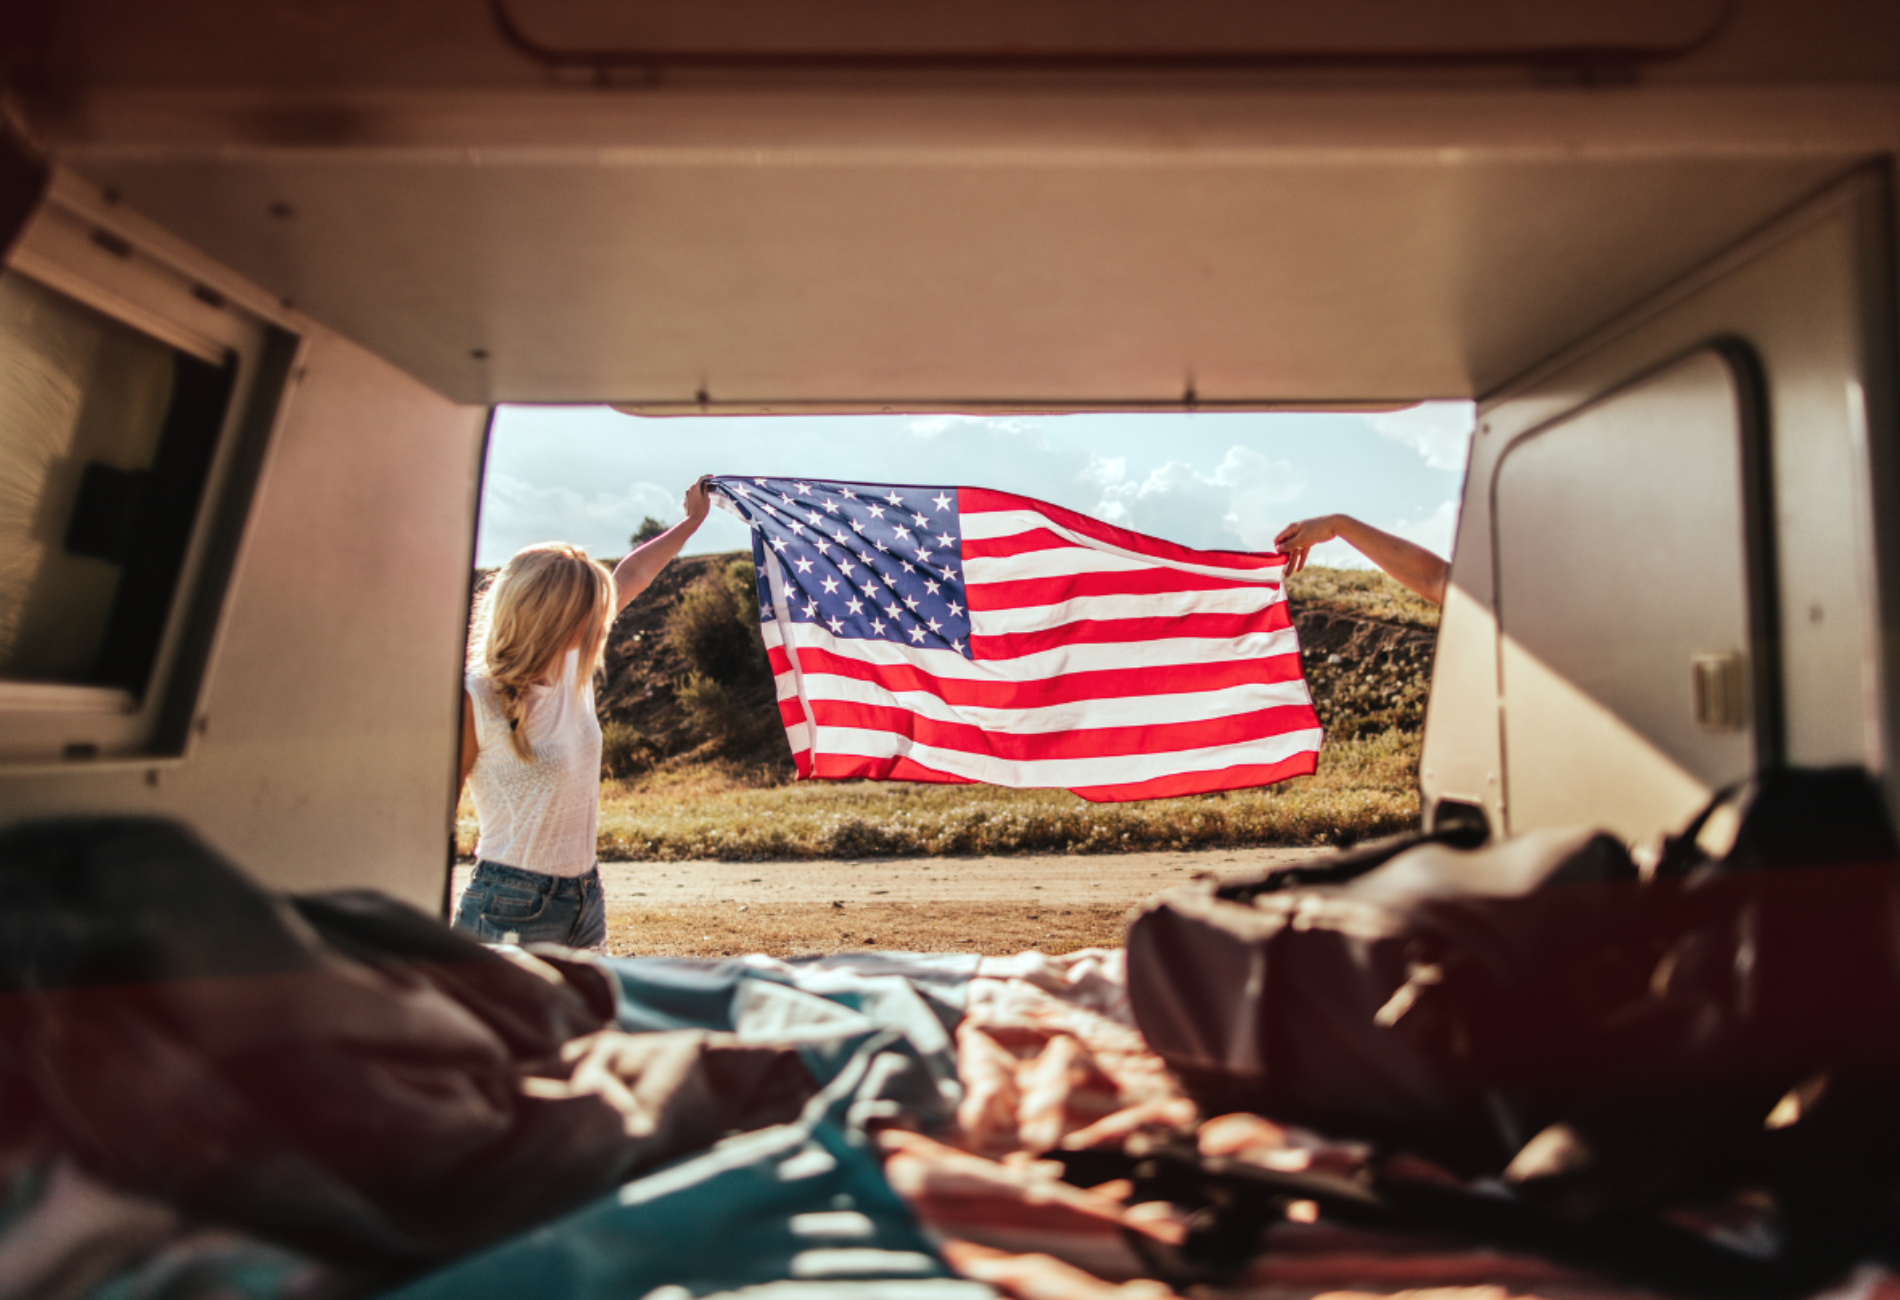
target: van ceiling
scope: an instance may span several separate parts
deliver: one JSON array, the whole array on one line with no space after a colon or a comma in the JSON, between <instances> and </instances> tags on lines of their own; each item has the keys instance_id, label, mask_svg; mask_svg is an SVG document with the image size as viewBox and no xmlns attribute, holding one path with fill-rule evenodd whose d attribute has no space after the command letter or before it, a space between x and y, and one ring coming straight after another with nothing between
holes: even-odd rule
<instances>
[{"instance_id":1,"label":"van ceiling","mask_svg":"<svg viewBox=\"0 0 1900 1300\"><path fill-rule=\"evenodd\" d=\"M594 66L580 83L497 35L507 4L187 1L155 24L150 5L90 0L47 29L38 122L61 160L210 254L460 401L612 401L651 411L1380 403L1483 394L1671 282L1874 151L1766 127L1793 91L1746 86L1780 48L1798 81L1814 60L1777 2L1573 5L1546 26L1482 22L1517 9L1490 1L1436 7L1463 24L1402 28L1374 49L1347 26L1221 27L1247 6L1196 8L1197 49L1260 57L1262 69L1021 75L965 69L948 76L719 70ZM680 22L628 26L628 8L567 0L531 10L552 48L587 51L672 39L679 51L806 55L793 26L740 40L675 4L640 9ZM937 27L881 35L883 53L967 56L986 47L942 25L959 7L923 5ZM1620 50L1614 71L1642 88L1579 86L1594 66L1569 66L1549 85L1550 58L1579 47ZM1804 8L1823 32L1899 7L1834 1ZM1131 57L1156 46L1127 4L1129 43L1096 42L1081 55ZM1830 45L1836 60L1875 46L1882 81L1899 45L1873 31ZM1077 53L1056 24L1041 53L1058 62ZM837 4L804 6L848 34ZM1363 19L1387 0L1351 0Z\"/></svg>"}]
</instances>

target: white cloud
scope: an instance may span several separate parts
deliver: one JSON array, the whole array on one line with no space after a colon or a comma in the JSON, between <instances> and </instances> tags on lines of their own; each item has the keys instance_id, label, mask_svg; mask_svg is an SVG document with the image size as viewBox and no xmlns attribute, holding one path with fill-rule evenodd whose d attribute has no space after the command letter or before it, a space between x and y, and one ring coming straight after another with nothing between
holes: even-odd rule
<instances>
[{"instance_id":1,"label":"white cloud","mask_svg":"<svg viewBox=\"0 0 1900 1300\"><path fill-rule=\"evenodd\" d=\"M504 474L490 473L484 486L484 511L481 524L482 564L497 564L525 545L552 540L568 541L599 557L616 557L626 552L630 536L647 515L671 524L684 516L678 492L645 482L635 482L619 493L597 492L588 497L567 487L541 487Z\"/></svg>"},{"instance_id":2,"label":"white cloud","mask_svg":"<svg viewBox=\"0 0 1900 1300\"><path fill-rule=\"evenodd\" d=\"M1401 522L1390 529L1394 534L1414 542L1443 557L1451 556L1459 515L1459 501L1449 500L1442 503L1432 512L1415 521Z\"/></svg>"},{"instance_id":3,"label":"white cloud","mask_svg":"<svg viewBox=\"0 0 1900 1300\"><path fill-rule=\"evenodd\" d=\"M1426 402L1403 410L1366 416L1367 423L1377 434L1415 449L1430 468L1463 472L1475 418L1475 408L1469 401Z\"/></svg>"},{"instance_id":4,"label":"white cloud","mask_svg":"<svg viewBox=\"0 0 1900 1300\"><path fill-rule=\"evenodd\" d=\"M1086 513L1117 526L1132 527L1133 522L1129 505L1120 498L1138 489L1126 479L1128 463L1126 457L1102 457L1090 452L1088 464L1077 475L1078 481L1095 489L1100 498L1094 505L1083 507Z\"/></svg>"},{"instance_id":5,"label":"white cloud","mask_svg":"<svg viewBox=\"0 0 1900 1300\"><path fill-rule=\"evenodd\" d=\"M1308 565L1315 567L1346 569L1372 569L1376 567L1373 563L1345 541L1333 540L1313 547L1308 554Z\"/></svg>"},{"instance_id":6,"label":"white cloud","mask_svg":"<svg viewBox=\"0 0 1900 1300\"><path fill-rule=\"evenodd\" d=\"M1302 496L1307 482L1289 462L1271 459L1246 447L1231 446L1210 475L1183 461L1168 461L1139 480L1130 477L1126 458L1093 456L1078 478L1098 491L1098 500L1087 512L1110 522L1188 545L1208 549L1233 546L1236 540L1246 549L1270 549L1272 537L1284 523L1284 511L1271 509Z\"/></svg>"}]
</instances>

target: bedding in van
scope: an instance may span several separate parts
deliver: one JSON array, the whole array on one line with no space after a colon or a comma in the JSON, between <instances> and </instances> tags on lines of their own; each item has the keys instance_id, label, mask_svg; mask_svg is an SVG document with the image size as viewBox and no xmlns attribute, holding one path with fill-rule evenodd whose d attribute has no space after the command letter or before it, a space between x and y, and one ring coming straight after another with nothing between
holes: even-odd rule
<instances>
[{"instance_id":1,"label":"bedding in van","mask_svg":"<svg viewBox=\"0 0 1900 1300\"><path fill-rule=\"evenodd\" d=\"M0 1293L8 1296L239 1297L751 1297L1289 1297L1333 1294L1586 1297L1632 1294L1613 1277L1551 1262L1548 1254L1377 1221L1365 1189L1395 1181L1493 1199L1436 1168L1246 1114L1205 1117L1133 1026L1120 950L1008 958L858 953L809 961L614 959L484 948L397 904L366 894L290 899L266 893L176 826L139 822L46 823L0 836L0 871L14 904L0 915L0 1097L5 1113ZM1773 1219L1743 1202L1694 1226L1714 1238L1772 1248ZM1842 1294L1900 1296L1891 1275L1873 1266L1844 1278Z\"/></svg>"}]
</instances>

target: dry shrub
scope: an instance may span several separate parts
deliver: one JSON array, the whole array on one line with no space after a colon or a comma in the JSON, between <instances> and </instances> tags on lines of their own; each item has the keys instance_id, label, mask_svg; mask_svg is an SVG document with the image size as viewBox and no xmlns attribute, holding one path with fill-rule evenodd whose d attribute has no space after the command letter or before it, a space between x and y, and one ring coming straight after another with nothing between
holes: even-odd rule
<instances>
[{"instance_id":1,"label":"dry shrub","mask_svg":"<svg viewBox=\"0 0 1900 1300\"><path fill-rule=\"evenodd\" d=\"M754 594L751 560L741 557L722 570L707 573L685 590L667 617L663 635L666 642L682 657L691 675L702 677L721 686L731 686L749 675L767 671Z\"/></svg>"},{"instance_id":2,"label":"dry shrub","mask_svg":"<svg viewBox=\"0 0 1900 1300\"><path fill-rule=\"evenodd\" d=\"M706 573L686 589L666 618L663 637L688 667L686 676L673 690L693 735L724 750L755 744L779 723L775 712L753 697L763 688L769 691L770 672L757 619L753 565L742 556L723 567Z\"/></svg>"},{"instance_id":3,"label":"dry shrub","mask_svg":"<svg viewBox=\"0 0 1900 1300\"><path fill-rule=\"evenodd\" d=\"M733 700L731 692L718 680L701 671L693 671L677 689L676 697L696 733L710 739L746 740L764 727L778 725L775 717L760 718L757 710L743 708Z\"/></svg>"},{"instance_id":4,"label":"dry shrub","mask_svg":"<svg viewBox=\"0 0 1900 1300\"><path fill-rule=\"evenodd\" d=\"M602 775L607 778L625 779L639 775L651 769L657 757L654 746L635 728L625 723L609 720L602 723Z\"/></svg>"}]
</instances>

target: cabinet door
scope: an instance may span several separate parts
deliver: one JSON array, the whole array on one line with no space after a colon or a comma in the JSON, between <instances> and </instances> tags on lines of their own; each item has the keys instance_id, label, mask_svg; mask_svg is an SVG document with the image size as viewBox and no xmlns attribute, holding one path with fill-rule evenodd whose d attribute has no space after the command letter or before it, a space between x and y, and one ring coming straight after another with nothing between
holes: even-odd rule
<instances>
[{"instance_id":1,"label":"cabinet door","mask_svg":"<svg viewBox=\"0 0 1900 1300\"><path fill-rule=\"evenodd\" d=\"M1752 503L1761 438L1751 419L1750 368L1711 346L1513 442L1491 480L1505 767L1513 818L1547 826L1604 820L1606 808L1633 826L1662 825L1686 818L1715 789L1748 776L1773 733L1773 683L1754 680L1772 654L1754 632L1770 601L1763 574L1750 572L1764 513Z\"/></svg>"}]
</instances>

